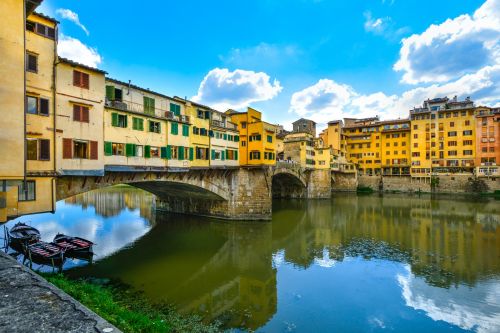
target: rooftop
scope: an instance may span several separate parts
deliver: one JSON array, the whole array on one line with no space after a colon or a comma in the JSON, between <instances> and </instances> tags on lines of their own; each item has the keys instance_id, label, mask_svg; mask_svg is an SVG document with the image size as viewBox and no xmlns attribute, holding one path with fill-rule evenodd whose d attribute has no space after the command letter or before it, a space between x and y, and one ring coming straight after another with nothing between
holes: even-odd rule
<instances>
[{"instance_id":1,"label":"rooftop","mask_svg":"<svg viewBox=\"0 0 500 333\"><path fill-rule=\"evenodd\" d=\"M82 68L96 72L104 74L107 74L107 72L103 70L102 70L92 67L76 62L66 58L60 57L58 57L59 62L69 64L69 65Z\"/></svg>"}]
</instances>

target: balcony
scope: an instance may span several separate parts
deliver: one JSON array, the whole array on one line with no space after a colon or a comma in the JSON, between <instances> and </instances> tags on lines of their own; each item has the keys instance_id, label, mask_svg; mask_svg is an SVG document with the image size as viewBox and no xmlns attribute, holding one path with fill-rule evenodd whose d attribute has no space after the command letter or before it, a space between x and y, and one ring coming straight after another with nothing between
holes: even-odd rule
<instances>
[{"instance_id":1,"label":"balcony","mask_svg":"<svg viewBox=\"0 0 500 333\"><path fill-rule=\"evenodd\" d=\"M217 120L212 120L211 123L211 125L216 127L225 128L232 130L237 130L237 125L231 122L226 121L226 122L221 121Z\"/></svg>"},{"instance_id":2,"label":"balcony","mask_svg":"<svg viewBox=\"0 0 500 333\"><path fill-rule=\"evenodd\" d=\"M112 100L106 99L104 106L120 110L132 112L160 118L165 118L181 122L189 123L190 117L184 115L176 116L173 112L158 108L151 108L145 109L143 104L128 101L124 101Z\"/></svg>"}]
</instances>

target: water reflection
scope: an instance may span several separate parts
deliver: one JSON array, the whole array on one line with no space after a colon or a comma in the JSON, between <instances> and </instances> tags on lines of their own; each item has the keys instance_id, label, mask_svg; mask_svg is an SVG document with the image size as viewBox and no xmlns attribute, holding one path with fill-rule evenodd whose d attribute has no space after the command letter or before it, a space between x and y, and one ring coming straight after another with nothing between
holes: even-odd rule
<instances>
[{"instance_id":1,"label":"water reflection","mask_svg":"<svg viewBox=\"0 0 500 333\"><path fill-rule=\"evenodd\" d=\"M58 204L56 215L43 214L32 218L33 223L49 238L58 231L80 235L98 242L99 259L94 265L75 267L67 272L72 275L116 278L144 292L151 301L164 301L175 303L181 312L199 312L209 319L219 318L229 327L238 327L264 331L337 331L348 332L390 330L403 331L459 331L500 332L500 206L498 201L463 198L432 198L428 196L375 196L338 195L330 201L275 201L272 223L247 223L169 214L154 213L154 199L150 194L129 188L112 188L85 194Z\"/></svg>"}]
</instances>

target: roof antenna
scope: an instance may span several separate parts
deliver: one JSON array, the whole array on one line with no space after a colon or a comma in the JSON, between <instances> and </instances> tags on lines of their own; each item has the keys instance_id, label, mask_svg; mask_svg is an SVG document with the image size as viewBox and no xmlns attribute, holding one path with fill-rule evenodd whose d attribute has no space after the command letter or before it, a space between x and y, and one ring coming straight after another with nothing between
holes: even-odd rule
<instances>
[{"instance_id":1,"label":"roof antenna","mask_svg":"<svg viewBox=\"0 0 500 333\"><path fill-rule=\"evenodd\" d=\"M129 78L128 82L129 80L128 85L128 90L127 95L131 94L130 93L131 81Z\"/></svg>"}]
</instances>

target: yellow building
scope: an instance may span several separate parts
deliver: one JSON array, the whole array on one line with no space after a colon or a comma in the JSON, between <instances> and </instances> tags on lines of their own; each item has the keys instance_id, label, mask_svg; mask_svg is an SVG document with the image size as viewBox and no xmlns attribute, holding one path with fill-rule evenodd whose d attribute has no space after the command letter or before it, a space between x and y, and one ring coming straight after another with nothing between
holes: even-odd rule
<instances>
[{"instance_id":1,"label":"yellow building","mask_svg":"<svg viewBox=\"0 0 500 333\"><path fill-rule=\"evenodd\" d=\"M284 139L284 160L290 162L299 164L303 168L310 169L314 169L316 165L315 149L314 144L314 138L312 134L308 132L293 132L286 135Z\"/></svg>"},{"instance_id":2,"label":"yellow building","mask_svg":"<svg viewBox=\"0 0 500 333\"><path fill-rule=\"evenodd\" d=\"M209 133L211 109L208 107L191 101L185 100L177 96L173 98L180 103L185 103L186 114L190 118L192 127L189 135L190 139L189 147L193 150L194 155L190 165L193 168L209 168L210 164L210 138Z\"/></svg>"},{"instance_id":3,"label":"yellow building","mask_svg":"<svg viewBox=\"0 0 500 333\"><path fill-rule=\"evenodd\" d=\"M209 130L211 156L210 167L214 168L221 167L235 167L239 166L239 132L236 124L231 121L231 117L224 113L212 109L211 111L210 132Z\"/></svg>"},{"instance_id":4,"label":"yellow building","mask_svg":"<svg viewBox=\"0 0 500 333\"><path fill-rule=\"evenodd\" d=\"M410 121L406 119L400 120L379 121L381 142L380 141L381 152L382 175L410 175L410 161L411 157L410 144Z\"/></svg>"},{"instance_id":5,"label":"yellow building","mask_svg":"<svg viewBox=\"0 0 500 333\"><path fill-rule=\"evenodd\" d=\"M358 119L344 118L345 123L344 130L343 130L346 137L347 155L348 161L354 163L361 174L374 175L379 175L381 171L381 138L380 127L378 124L379 120L377 116L374 118Z\"/></svg>"},{"instance_id":6,"label":"yellow building","mask_svg":"<svg viewBox=\"0 0 500 333\"><path fill-rule=\"evenodd\" d=\"M60 58L56 64L57 90L56 100L57 120L56 163L58 175L85 175L100 176L104 175L104 135L103 128L105 93L105 71L89 67L64 58ZM83 78L84 85L74 78Z\"/></svg>"},{"instance_id":7,"label":"yellow building","mask_svg":"<svg viewBox=\"0 0 500 333\"><path fill-rule=\"evenodd\" d=\"M432 173L441 173L472 172L474 165L476 141L475 128L475 105L469 98L463 101L458 101L455 96L451 101L447 98L438 98L424 101L423 106L410 110L411 126L411 176L416 177L430 177Z\"/></svg>"},{"instance_id":8,"label":"yellow building","mask_svg":"<svg viewBox=\"0 0 500 333\"><path fill-rule=\"evenodd\" d=\"M239 161L240 165L245 166L270 165L275 165L276 161L276 126L263 121L261 112L249 107L246 112L237 112L233 110L229 110L225 113L230 116L232 121L238 126L240 140Z\"/></svg>"},{"instance_id":9,"label":"yellow building","mask_svg":"<svg viewBox=\"0 0 500 333\"><path fill-rule=\"evenodd\" d=\"M344 132L342 120L329 121L327 127L318 135L323 141L326 146L330 147L330 166L333 171L350 172L355 172L356 169L353 163L348 162L347 155L347 143L346 136Z\"/></svg>"},{"instance_id":10,"label":"yellow building","mask_svg":"<svg viewBox=\"0 0 500 333\"><path fill-rule=\"evenodd\" d=\"M330 169L331 167L331 148L327 146L321 137L317 138L313 138L314 145L314 159L315 169Z\"/></svg>"}]
</instances>

